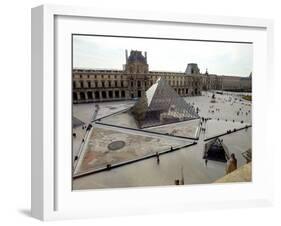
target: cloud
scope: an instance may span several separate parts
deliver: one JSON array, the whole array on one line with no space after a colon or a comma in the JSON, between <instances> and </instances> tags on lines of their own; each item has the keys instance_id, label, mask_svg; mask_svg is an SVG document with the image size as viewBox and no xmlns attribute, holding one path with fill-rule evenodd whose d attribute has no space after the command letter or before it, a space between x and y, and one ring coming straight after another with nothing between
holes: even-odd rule
<instances>
[{"instance_id":1,"label":"cloud","mask_svg":"<svg viewBox=\"0 0 281 226\"><path fill-rule=\"evenodd\" d=\"M73 38L73 59L74 67L95 68L122 69L122 66L125 62L125 49L134 50L147 51L150 70L169 71L184 71L188 63L197 63L203 73L207 67L210 73L225 75L248 76L252 70L253 53L252 44L231 43L217 42L190 41L149 39L133 38L104 37L92 36L83 36L75 35Z\"/></svg>"}]
</instances>

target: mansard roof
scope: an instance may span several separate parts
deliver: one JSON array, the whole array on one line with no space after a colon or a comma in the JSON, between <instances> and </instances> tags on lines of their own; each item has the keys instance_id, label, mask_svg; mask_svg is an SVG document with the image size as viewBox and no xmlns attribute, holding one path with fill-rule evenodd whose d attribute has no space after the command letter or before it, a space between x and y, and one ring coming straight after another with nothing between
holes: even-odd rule
<instances>
[{"instance_id":1,"label":"mansard roof","mask_svg":"<svg viewBox=\"0 0 281 226\"><path fill-rule=\"evenodd\" d=\"M146 63L146 59L145 56L143 56L141 51L133 50L131 50L130 55L128 58L128 61L129 63L138 62Z\"/></svg>"}]
</instances>

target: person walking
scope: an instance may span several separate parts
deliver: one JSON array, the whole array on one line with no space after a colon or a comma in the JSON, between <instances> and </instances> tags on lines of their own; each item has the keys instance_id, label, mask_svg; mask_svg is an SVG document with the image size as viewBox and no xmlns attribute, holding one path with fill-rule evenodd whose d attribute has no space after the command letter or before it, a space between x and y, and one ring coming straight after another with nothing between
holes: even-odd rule
<instances>
[{"instance_id":1,"label":"person walking","mask_svg":"<svg viewBox=\"0 0 281 226\"><path fill-rule=\"evenodd\" d=\"M205 158L205 166L207 167L208 160L209 159Z\"/></svg>"},{"instance_id":2,"label":"person walking","mask_svg":"<svg viewBox=\"0 0 281 226\"><path fill-rule=\"evenodd\" d=\"M160 159L159 154L160 153L156 152L157 164L161 163L160 162Z\"/></svg>"},{"instance_id":3,"label":"person walking","mask_svg":"<svg viewBox=\"0 0 281 226\"><path fill-rule=\"evenodd\" d=\"M206 168L207 167L208 159L208 153L206 151L204 155L205 163Z\"/></svg>"}]
</instances>

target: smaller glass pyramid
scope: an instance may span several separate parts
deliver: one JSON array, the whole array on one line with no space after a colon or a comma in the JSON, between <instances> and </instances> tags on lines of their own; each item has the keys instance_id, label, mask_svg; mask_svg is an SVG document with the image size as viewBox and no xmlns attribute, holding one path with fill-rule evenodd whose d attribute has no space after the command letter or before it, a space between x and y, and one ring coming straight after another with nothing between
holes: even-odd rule
<instances>
[{"instance_id":1,"label":"smaller glass pyramid","mask_svg":"<svg viewBox=\"0 0 281 226\"><path fill-rule=\"evenodd\" d=\"M217 138L216 138L205 144L205 149L203 159L213 160L215 161L226 162L229 157L229 153L228 149L221 139Z\"/></svg>"},{"instance_id":2,"label":"smaller glass pyramid","mask_svg":"<svg viewBox=\"0 0 281 226\"><path fill-rule=\"evenodd\" d=\"M140 128L144 128L172 123L194 119L199 118L199 116L196 112L193 106L189 104L181 97L177 94L174 90L163 78L159 78L146 92L144 96L140 98L138 102L132 107L131 111L137 123Z\"/></svg>"}]
</instances>

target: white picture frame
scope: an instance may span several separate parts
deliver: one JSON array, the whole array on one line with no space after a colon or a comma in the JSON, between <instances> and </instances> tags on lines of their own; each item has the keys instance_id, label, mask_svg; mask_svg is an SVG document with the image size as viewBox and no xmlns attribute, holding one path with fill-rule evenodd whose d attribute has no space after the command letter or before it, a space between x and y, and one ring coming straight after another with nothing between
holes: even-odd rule
<instances>
[{"instance_id":1,"label":"white picture frame","mask_svg":"<svg viewBox=\"0 0 281 226\"><path fill-rule=\"evenodd\" d=\"M49 220L138 214L181 211L201 209L242 207L271 205L273 201L273 178L268 176L272 169L273 150L269 150L267 145L270 141L265 118L269 117L266 110L271 106L271 101L265 101L264 92L271 93L274 81L272 69L273 59L273 24L271 20L248 18L190 15L164 12L160 14L152 12L124 11L73 7L68 6L44 5L32 9L32 187L32 203L31 210L32 216L42 220ZM223 32L213 32L209 33L209 39L215 39L230 40L235 39L250 40L256 43L254 51L253 82L254 97L253 104L253 149L255 149L255 160L253 164L253 182L245 184L200 185L175 187L171 186L151 188L110 189L73 192L71 188L71 161L63 161L63 159L71 159L71 153L69 149L69 139L71 139L69 117L64 117L63 109L69 109L69 101L62 105L62 100L69 98L71 84L67 76L71 77L71 74L59 65L68 65L71 57L69 53L71 47L66 44L66 49L61 41L77 28L86 33L90 26L82 24L93 23L97 26L104 21L108 22L108 34L119 32L127 34L126 26L121 23L142 26L136 31L132 30L131 32L144 32L154 26L169 27L178 26L182 27L187 26L203 29L208 27L217 29ZM120 31L114 29L113 23L120 23ZM232 33L232 29L237 29L237 34ZM62 130L69 131L67 135ZM265 149L267 154L263 156Z\"/></svg>"}]
</instances>

